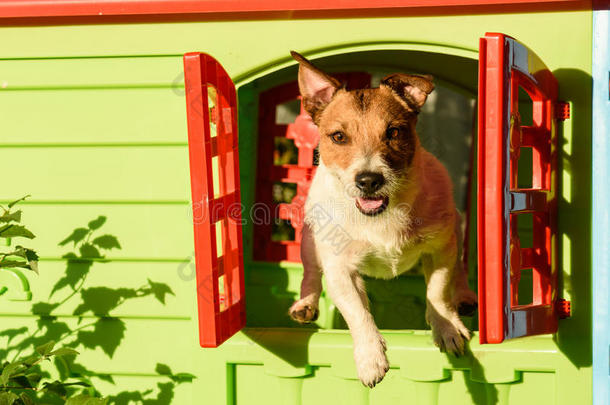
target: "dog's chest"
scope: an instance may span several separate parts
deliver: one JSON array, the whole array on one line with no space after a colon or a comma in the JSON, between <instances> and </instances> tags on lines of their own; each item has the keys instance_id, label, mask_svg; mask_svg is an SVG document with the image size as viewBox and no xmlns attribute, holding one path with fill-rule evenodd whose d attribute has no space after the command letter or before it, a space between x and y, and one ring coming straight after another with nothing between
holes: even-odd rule
<instances>
[{"instance_id":1,"label":"dog's chest","mask_svg":"<svg viewBox=\"0 0 610 405\"><path fill-rule=\"evenodd\" d=\"M422 254L423 250L421 246L416 246L403 247L402 251L394 252L390 252L373 249L366 254L358 269L360 273L370 277L376 278L389 279L393 278L412 269L417 263Z\"/></svg>"}]
</instances>

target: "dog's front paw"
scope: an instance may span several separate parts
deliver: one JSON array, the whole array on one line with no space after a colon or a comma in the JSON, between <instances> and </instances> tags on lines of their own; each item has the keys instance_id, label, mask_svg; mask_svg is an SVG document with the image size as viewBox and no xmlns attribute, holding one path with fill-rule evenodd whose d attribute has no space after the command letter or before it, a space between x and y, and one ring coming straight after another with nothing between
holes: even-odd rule
<instances>
[{"instance_id":1,"label":"dog's front paw","mask_svg":"<svg viewBox=\"0 0 610 405\"><path fill-rule=\"evenodd\" d=\"M447 352L457 356L463 355L465 352L466 343L471 337L471 332L464 325L458 317L452 322L444 319L441 321L432 322L431 325L435 345L438 346L441 352Z\"/></svg>"},{"instance_id":2,"label":"dog's front paw","mask_svg":"<svg viewBox=\"0 0 610 405\"><path fill-rule=\"evenodd\" d=\"M366 386L372 388L383 379L390 367L385 353L386 349L386 344L384 339L379 335L377 340L355 344L354 351L354 355L358 376L361 382Z\"/></svg>"},{"instance_id":3,"label":"dog's front paw","mask_svg":"<svg viewBox=\"0 0 610 405\"><path fill-rule=\"evenodd\" d=\"M294 303L289 310L289 314L292 319L300 323L309 323L318 320L319 312L318 308L304 300L299 300Z\"/></svg>"}]
</instances>

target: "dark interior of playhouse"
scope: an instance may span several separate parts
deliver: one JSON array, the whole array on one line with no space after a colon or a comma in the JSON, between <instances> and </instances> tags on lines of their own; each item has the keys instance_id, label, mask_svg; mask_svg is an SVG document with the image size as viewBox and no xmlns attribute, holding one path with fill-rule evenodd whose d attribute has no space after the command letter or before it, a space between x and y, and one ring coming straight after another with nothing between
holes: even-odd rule
<instances>
[{"instance_id":1,"label":"dark interior of playhouse","mask_svg":"<svg viewBox=\"0 0 610 405\"><path fill-rule=\"evenodd\" d=\"M302 268L298 260L300 231L282 211L305 196L311 170L317 163L317 152L311 144L295 138L290 127L301 113L297 81L297 68L295 64L260 77L238 88L240 175L243 210L243 228L247 323L248 327L276 327L346 329L346 324L328 297L323 294L320 301L320 315L316 323L300 326L288 317L288 308L299 296ZM477 175L476 161L478 59L430 51L376 50L338 54L312 59L317 66L342 80L350 88L377 87L381 78L393 72L433 74L436 88L427 101L418 119L417 130L423 146L437 157L447 168L453 182L455 203L463 218L464 240L463 259L468 270L470 287L477 292L477 246L476 225ZM365 278L372 313L380 329L428 329L425 320L425 282L416 265L414 269L390 281ZM523 148L519 160L519 187L531 187L532 165L532 148ZM524 269L519 282L518 304L532 303L532 271ZM522 248L532 244L532 214L518 215L518 229ZM519 109L522 125L532 121L532 102L527 93L519 88ZM477 313L472 317L464 318L465 324L473 330L479 329Z\"/></svg>"}]
</instances>

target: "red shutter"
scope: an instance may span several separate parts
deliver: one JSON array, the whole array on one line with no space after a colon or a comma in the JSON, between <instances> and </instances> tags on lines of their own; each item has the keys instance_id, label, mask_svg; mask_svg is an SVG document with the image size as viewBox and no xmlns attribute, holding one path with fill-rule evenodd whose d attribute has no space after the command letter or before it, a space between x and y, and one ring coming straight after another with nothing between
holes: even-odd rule
<instances>
[{"instance_id":1,"label":"red shutter","mask_svg":"<svg viewBox=\"0 0 610 405\"><path fill-rule=\"evenodd\" d=\"M192 194L200 344L204 347L216 347L245 326L245 305L240 191L236 92L233 82L220 64L210 56L202 53L186 53L184 57L184 66L188 127L191 185Z\"/></svg>"},{"instance_id":2,"label":"red shutter","mask_svg":"<svg viewBox=\"0 0 610 405\"><path fill-rule=\"evenodd\" d=\"M489 33L480 40L479 73L478 197L479 321L481 343L496 343L515 337L556 332L558 318L561 314L557 292L557 244L556 221L557 189L557 160L556 111L561 112L557 102L558 84L552 73L532 51L514 39L502 34ZM532 147L532 188L518 188L518 160L522 147ZM533 221L533 247L522 248L517 230L517 215L531 214ZM533 303L519 306L519 283L522 269L532 269ZM530 96L533 106L531 126L521 125L518 95L520 87Z\"/></svg>"}]
</instances>

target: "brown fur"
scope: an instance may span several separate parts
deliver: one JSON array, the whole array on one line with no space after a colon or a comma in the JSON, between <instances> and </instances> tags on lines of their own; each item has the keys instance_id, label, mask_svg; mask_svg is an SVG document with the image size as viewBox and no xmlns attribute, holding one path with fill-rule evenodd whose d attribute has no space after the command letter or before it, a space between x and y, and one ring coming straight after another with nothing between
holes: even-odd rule
<instances>
[{"instance_id":1,"label":"brown fur","mask_svg":"<svg viewBox=\"0 0 610 405\"><path fill-rule=\"evenodd\" d=\"M411 109L407 109L397 98L393 91L386 87L382 87L378 89L365 89L349 91L339 90L334 96L332 102L319 114L318 121L321 136L320 141L320 153L326 165L346 168L351 162L355 154L363 150L373 153L380 152L384 159L391 168L398 171L403 170L410 165L417 143L415 128L417 116ZM348 140L343 144L336 144L332 141L331 135L338 131L344 133ZM398 137L389 140L386 132L391 126L399 129Z\"/></svg>"}]
</instances>

